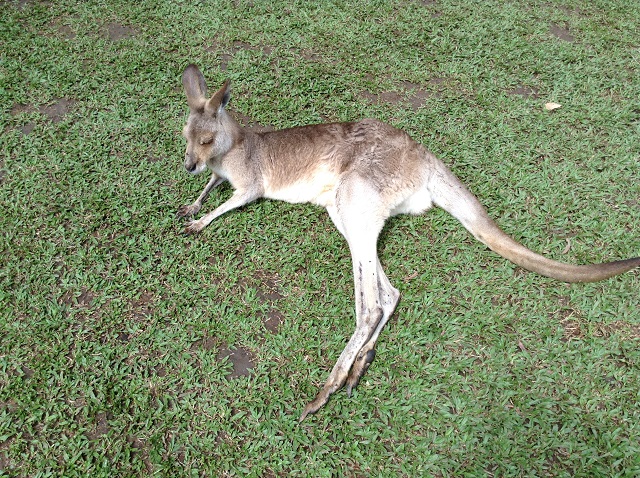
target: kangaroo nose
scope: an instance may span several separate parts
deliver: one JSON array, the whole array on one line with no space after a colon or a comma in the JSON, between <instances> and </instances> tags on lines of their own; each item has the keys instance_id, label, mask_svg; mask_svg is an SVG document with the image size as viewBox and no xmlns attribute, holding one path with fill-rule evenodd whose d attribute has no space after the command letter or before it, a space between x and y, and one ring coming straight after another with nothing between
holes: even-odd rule
<instances>
[{"instance_id":1,"label":"kangaroo nose","mask_svg":"<svg viewBox=\"0 0 640 478\"><path fill-rule=\"evenodd\" d=\"M197 162L193 160L190 154L186 153L185 155L185 159L184 166L187 171L191 173L192 172L196 169L197 163Z\"/></svg>"}]
</instances>

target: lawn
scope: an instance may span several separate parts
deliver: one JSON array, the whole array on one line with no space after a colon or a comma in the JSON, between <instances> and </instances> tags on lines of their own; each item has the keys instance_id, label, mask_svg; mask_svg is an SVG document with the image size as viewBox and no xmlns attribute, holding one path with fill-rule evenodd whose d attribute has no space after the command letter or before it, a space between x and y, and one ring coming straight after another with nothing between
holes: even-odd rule
<instances>
[{"instance_id":1,"label":"lawn","mask_svg":"<svg viewBox=\"0 0 640 478\"><path fill-rule=\"evenodd\" d=\"M219 218L198 236L185 236L174 212L195 199L208 179L189 175L182 166L185 142L180 133L188 112L179 76L190 62L199 65L212 88L231 78L233 91L230 107L244 124L282 128L311 123L377 117L407 131L445 161L466 182L505 231L537 252L570 263L600 262L640 255L640 7L626 0L424 1L73 1L4 0L0 8L0 476L161 476L534 477L640 476L640 275L637 270L599 283L568 285L524 271L488 250L442 210L389 220L379 241L380 258L391 281L403 294L398 308L380 338L375 361L351 398L339 391L319 413L297 423L305 404L315 396L354 328L353 282L348 248L322 208L262 200ZM204 213L231 196L231 187L222 186L205 202ZM551 112L544 108L549 101L562 105Z\"/></svg>"}]
</instances>

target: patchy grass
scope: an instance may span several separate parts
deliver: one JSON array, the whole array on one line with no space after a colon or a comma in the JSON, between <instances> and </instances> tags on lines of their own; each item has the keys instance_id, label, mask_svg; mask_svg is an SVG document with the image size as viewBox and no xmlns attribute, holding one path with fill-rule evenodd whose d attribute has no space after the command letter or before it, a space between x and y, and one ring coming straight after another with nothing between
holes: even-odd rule
<instances>
[{"instance_id":1,"label":"patchy grass","mask_svg":"<svg viewBox=\"0 0 640 478\"><path fill-rule=\"evenodd\" d=\"M198 237L183 237L174 211L195 198L205 183L182 171L183 141L179 135L187 110L179 79L187 63L198 63L211 83L233 82L232 104L243 122L278 127L375 116L406 130L445 160L465 180L504 229L529 246L556 259L582 264L640 254L640 137L639 10L626 1L516 2L385 1L63 2L0 1L0 146L0 476L638 476L640 472L639 275L635 272L597 284L567 286L518 269L476 243L456 221L440 211L390 220L380 240L381 260L404 299L380 339L376 361L352 398L338 392L318 414L298 426L298 416L323 382L354 327L351 268L347 248L322 209L261 200L221 218ZM230 196L226 186L209 198L208 208ZM543 109L550 100L563 106L552 113Z\"/></svg>"}]
</instances>

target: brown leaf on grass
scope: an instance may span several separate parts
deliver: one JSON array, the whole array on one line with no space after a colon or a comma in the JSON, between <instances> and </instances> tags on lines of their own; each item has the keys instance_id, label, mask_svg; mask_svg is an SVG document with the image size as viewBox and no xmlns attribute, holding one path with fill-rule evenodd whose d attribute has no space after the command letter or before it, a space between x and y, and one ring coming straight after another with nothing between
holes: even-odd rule
<instances>
[{"instance_id":1,"label":"brown leaf on grass","mask_svg":"<svg viewBox=\"0 0 640 478\"><path fill-rule=\"evenodd\" d=\"M418 272L416 271L413 272L413 273L403 278L404 283L405 282L408 282L414 279L418 276Z\"/></svg>"},{"instance_id":2,"label":"brown leaf on grass","mask_svg":"<svg viewBox=\"0 0 640 478\"><path fill-rule=\"evenodd\" d=\"M552 111L562 107L563 106L559 104L554 102L549 102L545 104L545 109L549 111Z\"/></svg>"}]
</instances>

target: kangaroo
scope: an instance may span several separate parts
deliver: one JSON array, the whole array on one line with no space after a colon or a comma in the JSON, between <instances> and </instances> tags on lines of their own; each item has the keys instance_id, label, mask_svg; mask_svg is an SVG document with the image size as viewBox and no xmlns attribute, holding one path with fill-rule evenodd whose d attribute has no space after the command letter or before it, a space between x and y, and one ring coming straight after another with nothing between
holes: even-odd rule
<instances>
[{"instance_id":1,"label":"kangaroo","mask_svg":"<svg viewBox=\"0 0 640 478\"><path fill-rule=\"evenodd\" d=\"M187 141L184 166L188 172L195 175L210 169L211 177L196 202L180 207L176 216L188 218L198 213L212 189L228 180L234 189L232 197L212 211L197 219L189 220L184 230L186 234L198 233L220 215L263 197L295 203L309 202L326 208L332 222L346 240L352 257L355 292L356 328L317 396L304 407L300 421L326 404L332 394L344 386L349 396L375 357L375 345L380 333L398 304L400 293L388 280L377 256L377 239L388 217L400 214L421 214L436 205L453 215L478 240L500 255L519 266L542 275L566 282L589 282L603 280L640 266L640 257L595 265L571 265L546 258L533 252L504 233L490 217L478 200L446 166L422 145L413 140L407 133L375 119L304 126L268 132L257 132L241 127L225 110L230 98L230 81L225 82L209 99L204 76L194 64L184 70L182 80L190 112L183 134Z\"/></svg>"}]
</instances>

